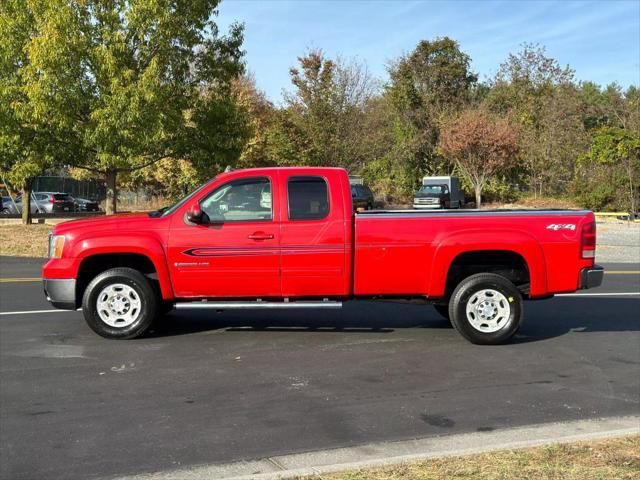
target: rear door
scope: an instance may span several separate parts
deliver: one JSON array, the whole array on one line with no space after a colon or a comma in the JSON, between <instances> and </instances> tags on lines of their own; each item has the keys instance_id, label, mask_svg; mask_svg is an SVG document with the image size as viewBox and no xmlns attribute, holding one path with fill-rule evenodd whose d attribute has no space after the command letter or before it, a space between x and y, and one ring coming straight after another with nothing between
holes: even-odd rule
<instances>
[{"instance_id":1,"label":"rear door","mask_svg":"<svg viewBox=\"0 0 640 480\"><path fill-rule=\"evenodd\" d=\"M201 209L214 223L206 225L195 225L188 222L183 216L175 215L171 227L169 238L169 264L174 292L177 297L275 297L280 295L279 253L278 196L272 194L277 176L277 174L232 179L214 188L200 203Z\"/></svg>"},{"instance_id":2,"label":"rear door","mask_svg":"<svg viewBox=\"0 0 640 480\"><path fill-rule=\"evenodd\" d=\"M346 215L351 215L351 211L345 213L345 203L349 204L343 197L350 194L349 189L343 192L342 185L347 182L346 173L342 180L338 171L322 170L315 174L312 168L307 172L281 170L280 175L280 189L284 194L281 209L280 243L281 253L281 287L283 297L339 296L348 294L350 287L350 269L348 263L347 240L350 248L351 237L347 230Z\"/></svg>"}]
</instances>

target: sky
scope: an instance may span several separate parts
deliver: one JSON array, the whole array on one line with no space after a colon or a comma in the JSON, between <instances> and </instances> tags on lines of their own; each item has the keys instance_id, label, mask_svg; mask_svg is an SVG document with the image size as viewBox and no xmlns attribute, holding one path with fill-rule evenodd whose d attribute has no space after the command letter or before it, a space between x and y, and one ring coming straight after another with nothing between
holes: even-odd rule
<instances>
[{"instance_id":1,"label":"sky","mask_svg":"<svg viewBox=\"0 0 640 480\"><path fill-rule=\"evenodd\" d=\"M281 103L283 89L291 90L289 68L310 48L322 49L329 57L341 56L346 59L354 58L365 62L373 76L386 80L386 67L390 61L413 50L420 40L448 36L459 42L461 49L472 58L472 68L483 80L493 75L509 53L518 53L523 43L537 43L546 47L547 54L574 69L578 80L590 80L602 85L616 82L624 87L640 84L640 0L570 1L463 1L379 1L329 0L322 1L300 0L222 0L216 22L224 33L232 22L245 23L245 43L247 69L254 75L258 86L274 102Z\"/></svg>"}]
</instances>

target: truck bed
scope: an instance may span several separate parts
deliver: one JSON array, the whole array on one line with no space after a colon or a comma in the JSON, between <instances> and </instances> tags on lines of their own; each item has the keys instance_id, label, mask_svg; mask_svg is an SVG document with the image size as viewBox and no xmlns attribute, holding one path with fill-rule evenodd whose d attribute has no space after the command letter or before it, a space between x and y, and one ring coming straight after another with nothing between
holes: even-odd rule
<instances>
[{"instance_id":1,"label":"truck bed","mask_svg":"<svg viewBox=\"0 0 640 480\"><path fill-rule=\"evenodd\" d=\"M446 279L450 268L463 252L482 258L483 252L506 251L520 255L528 270L530 278L529 296L540 297L567 291L575 291L578 287L579 269L593 265L593 259L582 259L580 249L580 236L583 223L593 221L593 213L583 210L535 210L498 209L494 210L445 210L429 211L407 210L374 210L355 213L354 295L395 295L408 294L440 297L446 294Z\"/></svg>"}]
</instances>

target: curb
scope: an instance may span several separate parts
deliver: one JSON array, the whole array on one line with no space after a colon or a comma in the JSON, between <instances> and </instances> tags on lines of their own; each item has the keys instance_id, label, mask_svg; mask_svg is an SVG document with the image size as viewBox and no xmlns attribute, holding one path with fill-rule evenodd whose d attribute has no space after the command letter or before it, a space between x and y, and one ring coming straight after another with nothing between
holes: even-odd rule
<instances>
[{"instance_id":1,"label":"curb","mask_svg":"<svg viewBox=\"0 0 640 480\"><path fill-rule=\"evenodd\" d=\"M640 433L640 416L617 417L554 423L483 432L477 432L394 442L376 443L351 447L276 456L256 460L214 465L203 465L172 471L116 477L120 480L185 480L208 479L244 480L272 480L330 473L339 471L379 467L440 457L457 456L489 452L498 450L527 448L544 445L596 439L612 438Z\"/></svg>"}]
</instances>

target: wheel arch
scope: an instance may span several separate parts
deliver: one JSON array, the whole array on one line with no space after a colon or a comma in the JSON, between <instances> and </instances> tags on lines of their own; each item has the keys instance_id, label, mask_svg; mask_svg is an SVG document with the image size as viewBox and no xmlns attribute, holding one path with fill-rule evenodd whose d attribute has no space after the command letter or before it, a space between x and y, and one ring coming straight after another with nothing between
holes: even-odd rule
<instances>
[{"instance_id":1,"label":"wheel arch","mask_svg":"<svg viewBox=\"0 0 640 480\"><path fill-rule=\"evenodd\" d=\"M96 241L86 240L82 242L85 247L82 251L76 277L76 303L80 301L87 285L95 276L108 269L116 267L129 267L140 271L149 279L156 283L163 299L170 300L174 298L164 252L158 241L145 239L145 245L135 244L114 243L107 238L103 239L96 239Z\"/></svg>"},{"instance_id":2,"label":"wheel arch","mask_svg":"<svg viewBox=\"0 0 640 480\"><path fill-rule=\"evenodd\" d=\"M514 283L527 284L526 293L532 297L545 295L547 291L546 270L545 260L541 246L535 238L523 232L505 231L493 231L489 233L485 231L467 231L451 236L440 242L434 252L429 284L428 295L432 297L444 297L455 287L454 283L469 275L485 272L495 272L501 267L513 267L516 272L526 271L527 282L522 282L516 277Z\"/></svg>"}]
</instances>

